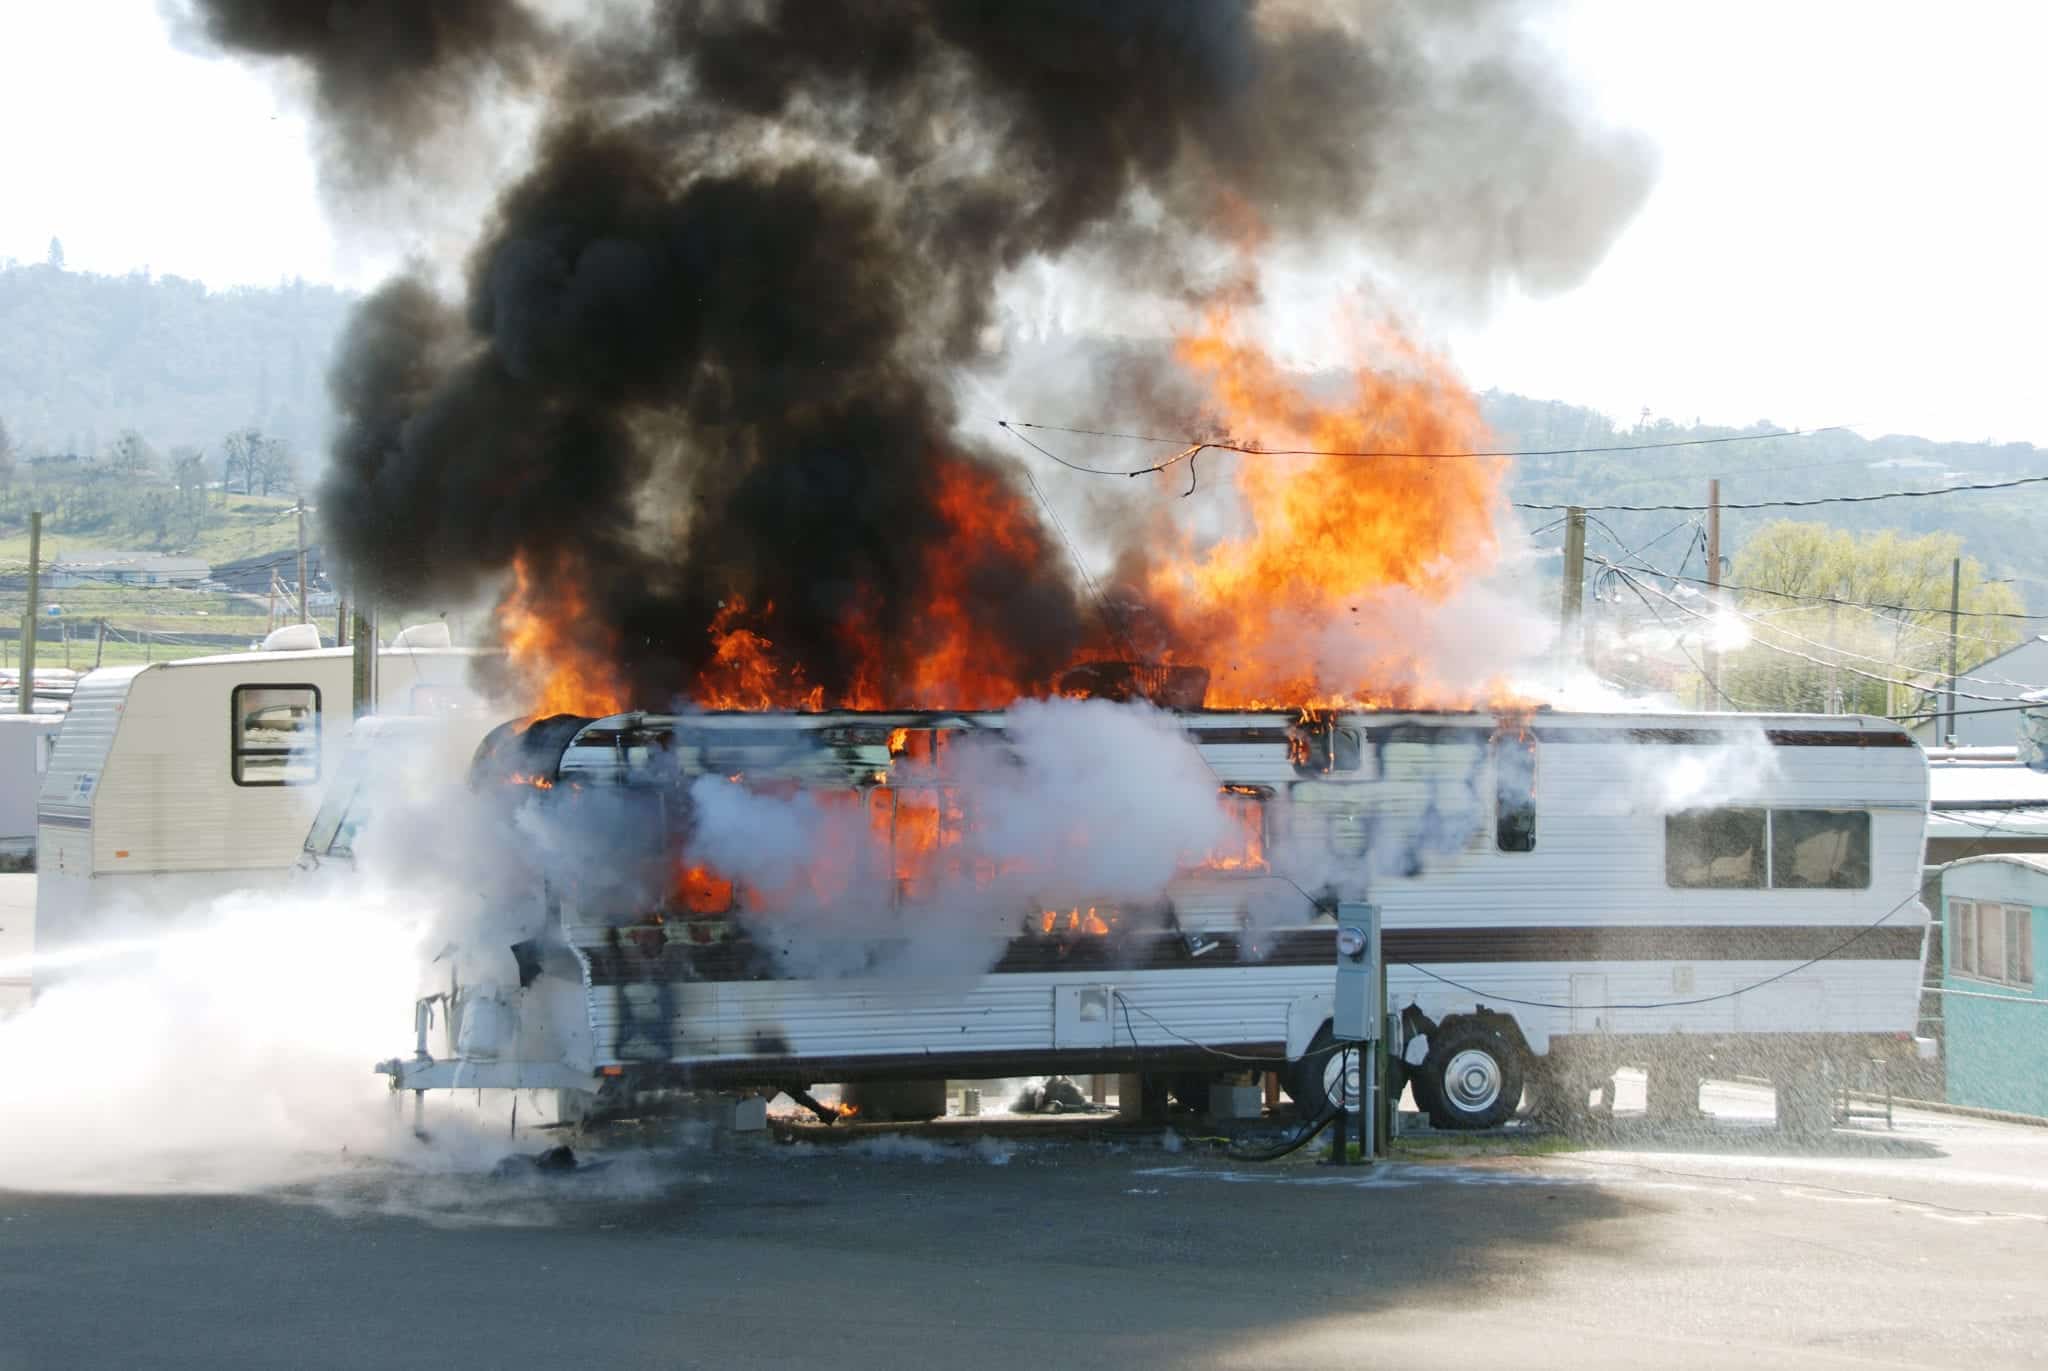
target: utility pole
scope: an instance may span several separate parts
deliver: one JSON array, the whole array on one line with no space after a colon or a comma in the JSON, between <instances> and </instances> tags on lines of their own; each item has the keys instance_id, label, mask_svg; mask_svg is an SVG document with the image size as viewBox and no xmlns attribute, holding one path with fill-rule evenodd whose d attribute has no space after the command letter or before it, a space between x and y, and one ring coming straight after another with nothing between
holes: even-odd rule
<instances>
[{"instance_id":1,"label":"utility pole","mask_svg":"<svg viewBox=\"0 0 2048 1371\"><path fill-rule=\"evenodd\" d=\"M302 496L295 504L297 532L297 563L299 624L309 623L309 604L308 593L306 511Z\"/></svg>"},{"instance_id":2,"label":"utility pole","mask_svg":"<svg viewBox=\"0 0 2048 1371\"><path fill-rule=\"evenodd\" d=\"M1709 482L1707 521L1707 535L1706 576L1710 606L1709 633L1703 652L1705 685L1703 707L1707 712L1719 709L1720 693L1718 683L1718 653L1711 640L1720 607L1720 494L1718 478Z\"/></svg>"},{"instance_id":3,"label":"utility pole","mask_svg":"<svg viewBox=\"0 0 2048 1371\"><path fill-rule=\"evenodd\" d=\"M1962 557L1956 557L1948 569L1948 746L1956 747L1956 619L1962 615ZM29 590L29 603L35 603L35 590ZM31 586L35 586L35 580L30 581Z\"/></svg>"},{"instance_id":4,"label":"utility pole","mask_svg":"<svg viewBox=\"0 0 2048 1371\"><path fill-rule=\"evenodd\" d=\"M1843 699L1840 685L1839 668L1835 655L1839 650L1837 644L1837 625L1839 604L1829 603L1828 644L1830 658L1828 668L1826 713L1839 714L1843 712Z\"/></svg>"},{"instance_id":5,"label":"utility pole","mask_svg":"<svg viewBox=\"0 0 2048 1371\"><path fill-rule=\"evenodd\" d=\"M26 715L33 712L36 634L40 567L40 533L42 516L40 512L30 512L30 539L26 589L26 600L22 629L17 707L17 713Z\"/></svg>"},{"instance_id":6,"label":"utility pole","mask_svg":"<svg viewBox=\"0 0 2048 1371\"><path fill-rule=\"evenodd\" d=\"M1574 506L1567 510L1563 558L1561 611L1560 666L1569 664L1579 653L1573 640L1575 634L1582 631L1582 617L1585 541L1585 513L1583 508Z\"/></svg>"},{"instance_id":7,"label":"utility pole","mask_svg":"<svg viewBox=\"0 0 2048 1371\"><path fill-rule=\"evenodd\" d=\"M97 625L94 662L94 669L98 669L102 663L103 654L108 628L106 619L102 617L97 620Z\"/></svg>"},{"instance_id":8,"label":"utility pole","mask_svg":"<svg viewBox=\"0 0 2048 1371\"><path fill-rule=\"evenodd\" d=\"M337 594L337 614L335 632L335 646L347 646L351 641L349 631L350 612L347 597Z\"/></svg>"},{"instance_id":9,"label":"utility pole","mask_svg":"<svg viewBox=\"0 0 2048 1371\"><path fill-rule=\"evenodd\" d=\"M352 689L354 717L361 718L376 712L378 637L374 606L366 616L359 597L353 625Z\"/></svg>"}]
</instances>

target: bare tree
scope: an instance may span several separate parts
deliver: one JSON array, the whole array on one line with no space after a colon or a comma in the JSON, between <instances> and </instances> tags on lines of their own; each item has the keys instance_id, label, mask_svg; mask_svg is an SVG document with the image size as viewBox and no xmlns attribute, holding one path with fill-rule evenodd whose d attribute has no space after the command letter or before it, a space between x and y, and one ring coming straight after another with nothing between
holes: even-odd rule
<instances>
[{"instance_id":1,"label":"bare tree","mask_svg":"<svg viewBox=\"0 0 2048 1371\"><path fill-rule=\"evenodd\" d=\"M232 490L239 477L244 493L253 493L259 453L266 440L258 429L246 428L230 432L223 441L223 495Z\"/></svg>"},{"instance_id":2,"label":"bare tree","mask_svg":"<svg viewBox=\"0 0 2048 1371\"><path fill-rule=\"evenodd\" d=\"M253 454L252 474L261 487L261 493L267 496L276 488L288 488L292 483L294 464L287 446L280 438L265 438L260 441Z\"/></svg>"},{"instance_id":3,"label":"bare tree","mask_svg":"<svg viewBox=\"0 0 2048 1371\"><path fill-rule=\"evenodd\" d=\"M151 473L155 467L156 454L144 438L135 430L127 429L117 438L110 452L109 465L116 476L127 481L135 481Z\"/></svg>"}]
</instances>

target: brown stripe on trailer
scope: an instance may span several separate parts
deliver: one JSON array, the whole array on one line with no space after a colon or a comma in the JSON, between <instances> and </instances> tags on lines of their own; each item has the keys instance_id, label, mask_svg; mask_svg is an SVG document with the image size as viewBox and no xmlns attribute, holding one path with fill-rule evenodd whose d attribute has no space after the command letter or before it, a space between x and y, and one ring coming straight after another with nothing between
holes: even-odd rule
<instances>
[{"instance_id":1,"label":"brown stripe on trailer","mask_svg":"<svg viewBox=\"0 0 2048 1371\"><path fill-rule=\"evenodd\" d=\"M1826 958L1868 961L1920 960L1924 931L1916 926L1795 926L1715 925L1624 927L1604 926L1387 928L1383 936L1384 955L1390 963L1459 964L1567 962L1630 962L1805 961ZM1178 935L1123 939L1016 939L1010 943L989 974L1228 970L1256 966L1324 965L1334 962L1334 929L1291 930L1251 941L1229 934L1206 938L1198 954ZM593 986L674 982L729 982L779 979L770 948L743 938L705 945L675 941L646 951L634 945L581 949L588 963L587 980ZM892 954L910 947L906 940L863 940L872 951L877 981L886 982Z\"/></svg>"}]
</instances>

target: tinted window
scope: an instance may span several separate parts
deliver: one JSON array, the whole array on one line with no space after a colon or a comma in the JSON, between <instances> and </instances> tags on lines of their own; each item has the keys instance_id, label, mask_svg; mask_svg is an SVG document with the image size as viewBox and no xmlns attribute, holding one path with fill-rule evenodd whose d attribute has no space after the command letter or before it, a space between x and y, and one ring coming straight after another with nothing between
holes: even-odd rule
<instances>
[{"instance_id":1,"label":"tinted window","mask_svg":"<svg viewBox=\"0 0 2048 1371\"><path fill-rule=\"evenodd\" d=\"M1870 884L1870 816L1863 811L1773 810L1771 818L1771 883L1774 888L1863 889Z\"/></svg>"},{"instance_id":2,"label":"tinted window","mask_svg":"<svg viewBox=\"0 0 2048 1371\"><path fill-rule=\"evenodd\" d=\"M1762 888L1765 883L1766 812L1762 810L1728 808L1679 812L1666 816L1666 854L1667 884L1681 888Z\"/></svg>"},{"instance_id":3,"label":"tinted window","mask_svg":"<svg viewBox=\"0 0 2048 1371\"><path fill-rule=\"evenodd\" d=\"M232 778L237 785L295 785L316 783L320 775L320 692L312 685L238 686L232 690Z\"/></svg>"}]
</instances>

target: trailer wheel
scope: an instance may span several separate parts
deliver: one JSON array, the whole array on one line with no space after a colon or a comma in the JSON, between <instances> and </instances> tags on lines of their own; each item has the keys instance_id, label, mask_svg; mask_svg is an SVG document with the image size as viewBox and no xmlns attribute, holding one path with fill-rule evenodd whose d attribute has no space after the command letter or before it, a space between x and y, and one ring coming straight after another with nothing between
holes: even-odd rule
<instances>
[{"instance_id":1,"label":"trailer wheel","mask_svg":"<svg viewBox=\"0 0 2048 1371\"><path fill-rule=\"evenodd\" d=\"M1302 1120L1318 1122L1352 1102L1359 1087L1358 1058L1355 1053L1348 1058L1340 1050L1329 1025L1325 1024L1318 1031L1301 1057L1281 1073L1283 1089L1294 1102Z\"/></svg>"},{"instance_id":2,"label":"trailer wheel","mask_svg":"<svg viewBox=\"0 0 2048 1371\"><path fill-rule=\"evenodd\" d=\"M1433 1126L1443 1129L1470 1130L1495 1127L1507 1119L1519 1105L1523 1089L1524 1065L1516 1045L1499 1030L1483 1022L1469 1021L1446 1024L1434 1038L1422 1069L1416 1100L1428 1110Z\"/></svg>"}]
</instances>

